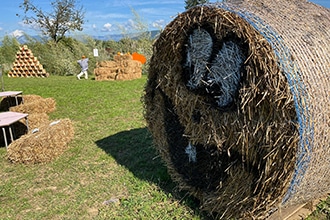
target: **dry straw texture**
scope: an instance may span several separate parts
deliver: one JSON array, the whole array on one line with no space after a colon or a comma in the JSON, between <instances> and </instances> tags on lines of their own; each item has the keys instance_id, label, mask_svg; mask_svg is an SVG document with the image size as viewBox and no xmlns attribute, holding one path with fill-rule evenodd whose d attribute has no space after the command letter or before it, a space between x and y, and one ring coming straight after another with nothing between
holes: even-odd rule
<instances>
[{"instance_id":1,"label":"dry straw texture","mask_svg":"<svg viewBox=\"0 0 330 220\"><path fill-rule=\"evenodd\" d=\"M142 64L140 61L134 60L133 59L132 55L128 54L123 54L125 55L118 55L114 56L114 60L112 61L102 61L97 63L97 67L94 69L95 79L99 81L108 80L130 80L134 79L141 78L142 74Z\"/></svg>"},{"instance_id":2,"label":"dry straw texture","mask_svg":"<svg viewBox=\"0 0 330 220\"><path fill-rule=\"evenodd\" d=\"M145 116L156 146L167 165L171 175L181 188L188 191L201 200L202 208L216 213L217 217L227 219L231 217L264 219L280 207L301 203L320 197L329 190L330 124L330 63L329 59L330 47L330 11L322 7L303 0L290 0L286 1L272 0L246 0L197 6L177 16L164 30L154 45L154 51L150 64L149 78L145 88Z\"/></svg>"},{"instance_id":3,"label":"dry straw texture","mask_svg":"<svg viewBox=\"0 0 330 220\"><path fill-rule=\"evenodd\" d=\"M44 98L37 96L23 96L24 102L24 103L19 105L10 107L9 110L12 111L24 113L50 113L56 110L56 103L54 99L52 98Z\"/></svg>"},{"instance_id":4,"label":"dry straw texture","mask_svg":"<svg viewBox=\"0 0 330 220\"><path fill-rule=\"evenodd\" d=\"M27 128L26 120L21 120L18 122L13 124L12 128L15 132L15 136L17 139L12 142L8 147L7 155L9 160L14 163L18 163L31 164L48 162L62 154L73 137L74 135L74 129L72 123L69 119L66 119L50 122L47 113L53 112L56 108L56 101L52 98L44 98L38 95L23 95L24 104L21 96L18 100L20 104L16 106L12 106L15 102L14 98L11 97L5 98L1 101L2 110L8 111L7 110L29 114L28 117L28 122L29 132ZM7 131L7 139L9 140L9 135ZM0 136L1 140L3 135L1 132Z\"/></svg>"},{"instance_id":5,"label":"dry straw texture","mask_svg":"<svg viewBox=\"0 0 330 220\"><path fill-rule=\"evenodd\" d=\"M64 119L60 120L51 122L53 123L45 124L37 129L39 130L34 133L30 132L30 133L23 136L13 142L8 146L8 150L7 154L10 161L14 163L21 163L28 164L43 163L48 162L61 155L67 147L68 143L70 142L74 135L74 131L72 123L69 119Z\"/></svg>"},{"instance_id":6,"label":"dry straw texture","mask_svg":"<svg viewBox=\"0 0 330 220\"><path fill-rule=\"evenodd\" d=\"M38 95L28 94L30 95L23 95L24 104L23 105L22 97L18 97L18 101L19 105L16 106L16 101L14 97L6 97L1 100L0 107L1 111L11 111L25 113L29 114L28 119L28 123L29 129L39 128L41 125L49 123L49 116L46 114L52 112L56 109L56 104L54 98L44 98ZM18 122L13 124L12 128L15 134L15 137L18 138L27 133L27 128L26 121L27 120L23 119ZM3 141L3 134L1 131L0 136L1 143ZM7 140L10 140L9 132L7 132Z\"/></svg>"}]
</instances>

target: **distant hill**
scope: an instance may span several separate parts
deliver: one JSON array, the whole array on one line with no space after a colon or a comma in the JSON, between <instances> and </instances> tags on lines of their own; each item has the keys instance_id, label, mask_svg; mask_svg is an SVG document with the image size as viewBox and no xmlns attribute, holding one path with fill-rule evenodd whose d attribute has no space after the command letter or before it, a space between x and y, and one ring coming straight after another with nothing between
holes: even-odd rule
<instances>
[{"instance_id":1,"label":"distant hill","mask_svg":"<svg viewBox=\"0 0 330 220\"><path fill-rule=\"evenodd\" d=\"M108 41L112 40L114 41L118 41L126 37L133 39L137 39L144 34L140 33L135 33L133 34L124 35L122 34L114 34L99 36L90 36L94 39L104 41ZM46 37L37 36L33 36L21 35L15 37L18 41L20 44L24 44L28 42L29 40L29 38L36 41L42 41L46 40ZM154 30L149 32L151 39L155 39L160 33L160 31L158 30ZM73 36L79 40L84 39L82 38ZM2 41L0 39L0 46L2 45Z\"/></svg>"},{"instance_id":2,"label":"distant hill","mask_svg":"<svg viewBox=\"0 0 330 220\"><path fill-rule=\"evenodd\" d=\"M99 40L107 41L111 40L118 41L126 37L133 39L137 39L145 33L133 33L131 34L126 35L120 34L105 35L101 36L92 36L92 38ZM160 33L160 31L158 30L154 30L149 32L146 34L150 34L151 39L155 39Z\"/></svg>"}]
</instances>

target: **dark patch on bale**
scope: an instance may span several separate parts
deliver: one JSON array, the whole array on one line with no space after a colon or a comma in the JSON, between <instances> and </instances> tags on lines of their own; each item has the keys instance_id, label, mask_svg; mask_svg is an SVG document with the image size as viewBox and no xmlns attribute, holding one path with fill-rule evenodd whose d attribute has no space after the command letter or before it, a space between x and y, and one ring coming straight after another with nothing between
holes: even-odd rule
<instances>
[{"instance_id":1,"label":"dark patch on bale","mask_svg":"<svg viewBox=\"0 0 330 220\"><path fill-rule=\"evenodd\" d=\"M324 33L324 28L330 25L329 10L307 2L298 0L286 1L251 1L245 0L236 5L229 2L195 7L179 15L165 28L154 45L144 99L146 120L156 146L167 165L170 174L183 190L187 190L201 201L202 208L215 213L221 218L257 218L264 219L279 207L307 201L322 196L329 188L329 150L330 140L324 137L330 135L329 78L330 68L329 61L323 62L329 52L330 33ZM315 33L312 35L303 35L307 27ZM311 62L318 63L316 68L305 64ZM305 39L297 39L301 34ZM315 83L315 77L321 80Z\"/></svg>"}]
</instances>

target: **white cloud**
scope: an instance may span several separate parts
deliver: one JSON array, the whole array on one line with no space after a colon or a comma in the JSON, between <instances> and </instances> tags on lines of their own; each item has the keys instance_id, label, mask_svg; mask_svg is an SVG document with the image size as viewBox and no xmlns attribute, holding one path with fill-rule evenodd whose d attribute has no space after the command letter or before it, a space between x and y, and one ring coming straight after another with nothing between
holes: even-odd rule
<instances>
[{"instance_id":1,"label":"white cloud","mask_svg":"<svg viewBox=\"0 0 330 220\"><path fill-rule=\"evenodd\" d=\"M165 25L166 25L165 20L161 19L163 20L157 20L152 23L152 27L159 29L163 29Z\"/></svg>"},{"instance_id":2,"label":"white cloud","mask_svg":"<svg viewBox=\"0 0 330 220\"><path fill-rule=\"evenodd\" d=\"M110 13L104 14L105 13L94 11L96 12L90 12L89 14L91 18L92 16L95 20L95 18L99 20L102 19L117 19L124 18L124 19L129 17L131 15L129 14L114 13Z\"/></svg>"},{"instance_id":3,"label":"white cloud","mask_svg":"<svg viewBox=\"0 0 330 220\"><path fill-rule=\"evenodd\" d=\"M131 19L129 19L128 22L127 26L132 29L134 29L134 30L138 28L138 27L135 21Z\"/></svg>"},{"instance_id":4,"label":"white cloud","mask_svg":"<svg viewBox=\"0 0 330 220\"><path fill-rule=\"evenodd\" d=\"M110 32L112 29L112 24L108 23L107 23L103 25L102 31L105 32Z\"/></svg>"},{"instance_id":5,"label":"white cloud","mask_svg":"<svg viewBox=\"0 0 330 220\"><path fill-rule=\"evenodd\" d=\"M16 30L11 33L9 34L12 35L13 37L17 37L16 38L24 35L24 31L20 30Z\"/></svg>"}]
</instances>

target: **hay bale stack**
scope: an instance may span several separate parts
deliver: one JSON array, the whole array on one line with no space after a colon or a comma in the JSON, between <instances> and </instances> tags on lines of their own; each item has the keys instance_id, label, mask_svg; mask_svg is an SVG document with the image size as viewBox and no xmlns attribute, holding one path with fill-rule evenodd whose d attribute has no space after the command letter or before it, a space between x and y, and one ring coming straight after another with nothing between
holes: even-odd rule
<instances>
[{"instance_id":1,"label":"hay bale stack","mask_svg":"<svg viewBox=\"0 0 330 220\"><path fill-rule=\"evenodd\" d=\"M18 97L18 102L22 104L16 106L11 103L16 103L14 97L7 97L2 99L0 105L0 109L3 111L11 111L29 114L28 119L29 129L37 128L44 124L49 123L49 116L46 114L53 112L56 108L56 101L52 98L44 98L38 95L31 94L27 95L23 95L24 103L22 103L22 97ZM14 131L16 139L27 133L28 130L26 125L26 121L27 120L23 119L18 122L13 124L12 127ZM3 135L1 132L0 137L0 142L1 144L3 139ZM9 140L9 131L6 138Z\"/></svg>"},{"instance_id":2,"label":"hay bale stack","mask_svg":"<svg viewBox=\"0 0 330 220\"><path fill-rule=\"evenodd\" d=\"M34 164L39 163L43 163L48 162L58 157L64 152L74 135L74 131L73 126L71 120L67 119L60 119L62 120L54 121L51 123L45 124L38 129L40 130L32 134L31 132L12 142L8 147L7 155L9 160L14 163Z\"/></svg>"},{"instance_id":3,"label":"hay bale stack","mask_svg":"<svg viewBox=\"0 0 330 220\"><path fill-rule=\"evenodd\" d=\"M224 218L254 218L265 219L280 207L286 207L319 198L330 190L330 141L329 137L330 133L330 67L329 63L330 43L330 10L303 0L280 1L276 0L242 0L211 4L194 7L179 15L165 28L154 45L154 52L150 62L150 69L144 95L145 117L156 146L165 162L172 177L179 185L181 189L187 190L200 200L203 208Z\"/></svg>"},{"instance_id":4,"label":"hay bale stack","mask_svg":"<svg viewBox=\"0 0 330 220\"><path fill-rule=\"evenodd\" d=\"M142 74L142 63L138 61L134 60L133 61L132 55L128 54L120 55L121 54L114 56L114 60L112 61L105 61L99 62L97 63L97 67L94 69L95 79L99 81L106 80L130 80L134 79L141 78Z\"/></svg>"}]
</instances>

